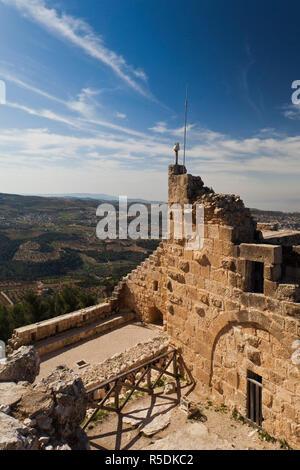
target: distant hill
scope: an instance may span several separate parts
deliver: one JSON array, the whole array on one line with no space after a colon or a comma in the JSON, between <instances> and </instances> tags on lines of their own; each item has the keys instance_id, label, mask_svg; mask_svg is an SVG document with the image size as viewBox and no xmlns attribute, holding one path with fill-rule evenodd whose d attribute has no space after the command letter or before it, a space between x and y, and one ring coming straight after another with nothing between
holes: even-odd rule
<instances>
[{"instance_id":1,"label":"distant hill","mask_svg":"<svg viewBox=\"0 0 300 470\"><path fill-rule=\"evenodd\" d=\"M53 197L66 198L87 199L104 200L108 200L113 201L119 199L115 196L101 193L97 194L91 193L63 193L61 194L36 194L36 196L45 197Z\"/></svg>"},{"instance_id":2,"label":"distant hill","mask_svg":"<svg viewBox=\"0 0 300 470\"><path fill-rule=\"evenodd\" d=\"M276 223L279 229L283 229L300 230L300 212L290 212L272 211L262 210L251 208L251 213L254 218L257 222L263 222Z\"/></svg>"},{"instance_id":3,"label":"distant hill","mask_svg":"<svg viewBox=\"0 0 300 470\"><path fill-rule=\"evenodd\" d=\"M101 297L106 288L110 288L124 276L139 264L157 247L159 240L99 240L96 235L96 228L99 218L96 214L96 210L101 201L109 201L98 194L99 199L88 197L53 196L49 197L8 194L0 194L0 292L4 292L14 302L22 300L28 289L39 290L39 282L43 283L50 288L54 295L63 285L76 285L90 293L94 292ZM118 201L114 198L110 203L117 205Z\"/></svg>"},{"instance_id":4,"label":"distant hill","mask_svg":"<svg viewBox=\"0 0 300 470\"><path fill-rule=\"evenodd\" d=\"M105 200L106 201L118 201L119 197L117 196L109 195L101 193L98 194L94 193L67 193L65 194L33 194L33 196L46 197L54 197L72 199L89 199L101 201ZM137 202L149 204L150 203L158 203L160 204L166 202L164 201L156 201L137 198L128 198L129 203L130 202Z\"/></svg>"}]
</instances>

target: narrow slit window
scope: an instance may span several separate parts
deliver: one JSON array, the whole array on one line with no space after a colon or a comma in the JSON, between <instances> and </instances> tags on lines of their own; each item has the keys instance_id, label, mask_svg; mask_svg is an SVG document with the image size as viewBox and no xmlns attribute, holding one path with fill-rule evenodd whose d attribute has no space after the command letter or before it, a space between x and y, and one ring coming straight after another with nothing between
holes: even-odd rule
<instances>
[{"instance_id":1,"label":"narrow slit window","mask_svg":"<svg viewBox=\"0 0 300 470\"><path fill-rule=\"evenodd\" d=\"M264 291L264 263L262 262L250 261L247 262L248 268L246 288L247 291L257 293L263 293Z\"/></svg>"},{"instance_id":2,"label":"narrow slit window","mask_svg":"<svg viewBox=\"0 0 300 470\"><path fill-rule=\"evenodd\" d=\"M256 374L251 371L247 371L247 418L261 427L263 418L262 417L262 377Z\"/></svg>"}]
</instances>

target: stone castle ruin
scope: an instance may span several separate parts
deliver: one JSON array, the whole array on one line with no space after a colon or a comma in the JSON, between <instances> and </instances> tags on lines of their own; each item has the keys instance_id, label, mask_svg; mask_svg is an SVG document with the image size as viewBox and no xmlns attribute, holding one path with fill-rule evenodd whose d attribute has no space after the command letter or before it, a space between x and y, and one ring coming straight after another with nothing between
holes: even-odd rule
<instances>
[{"instance_id":1,"label":"stone castle ruin","mask_svg":"<svg viewBox=\"0 0 300 470\"><path fill-rule=\"evenodd\" d=\"M183 165L169 165L169 204L204 204L204 247L195 250L187 249L187 240L173 237L171 220L171 238L164 240L153 254L119 283L108 303L17 329L9 342L10 352L25 344L34 344L41 355L90 337L115 325L135 318L146 323L162 324L171 346L180 352L196 383L196 391L200 399L208 398L217 403L223 403L258 425L272 436L286 439L294 448L300 448L300 362L299 358L300 322L300 234L266 230L271 228L256 223L240 198L234 195L216 194L212 189L205 186L201 178L189 175Z\"/></svg>"}]
</instances>

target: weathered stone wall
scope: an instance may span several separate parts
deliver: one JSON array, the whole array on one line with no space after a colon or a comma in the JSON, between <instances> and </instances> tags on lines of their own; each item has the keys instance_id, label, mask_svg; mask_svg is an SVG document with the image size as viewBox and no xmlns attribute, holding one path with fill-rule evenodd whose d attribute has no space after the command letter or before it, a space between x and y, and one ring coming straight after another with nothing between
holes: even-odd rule
<instances>
[{"instance_id":1,"label":"weathered stone wall","mask_svg":"<svg viewBox=\"0 0 300 470\"><path fill-rule=\"evenodd\" d=\"M77 343L81 341L87 341L92 338L108 332L130 321L134 321L135 314L131 312L127 313L121 314L111 314L108 318L99 320L90 324L84 325L80 327L71 329L35 343L35 348L40 357L59 350L63 348Z\"/></svg>"},{"instance_id":2,"label":"weathered stone wall","mask_svg":"<svg viewBox=\"0 0 300 470\"><path fill-rule=\"evenodd\" d=\"M225 328L220 336L215 346L212 367L212 399L218 402L223 402L232 408L236 408L241 414L245 416L245 405L247 401L247 369L263 377L262 408L263 421L262 425L264 429L272 435L283 436L289 436L288 441L297 444L297 433L299 436L299 427L297 431L297 420L299 424L299 408L297 404L297 386L299 391L298 369L292 363L289 351L283 343L271 333L264 329L252 326L238 324L240 325Z\"/></svg>"},{"instance_id":3,"label":"weathered stone wall","mask_svg":"<svg viewBox=\"0 0 300 470\"><path fill-rule=\"evenodd\" d=\"M96 321L103 319L111 314L111 305L109 302L89 307L63 315L15 329L12 336L8 341L7 352L10 353L23 345L34 344L41 340L51 337L68 330L90 324Z\"/></svg>"},{"instance_id":4,"label":"weathered stone wall","mask_svg":"<svg viewBox=\"0 0 300 470\"><path fill-rule=\"evenodd\" d=\"M201 178L188 175L184 167L171 165L169 169L169 204L190 204L195 208L196 203L205 205L204 243L201 249L194 250L188 249L186 240L176 240L173 231L173 220L170 221L171 235L170 239L163 241L153 254L118 284L108 304L91 307L86 318L82 311L30 326L16 331L10 344L14 347L47 337L65 329L73 328L116 311L121 313L134 312L139 319L146 322L155 323L162 321L171 345L179 349L197 384L198 397L211 396L215 400L237 409L243 416L247 414L246 380L248 371L262 376L263 426L273 436L287 439L290 445L300 448L300 367L292 359L296 342L300 337L300 297L298 253L299 247L281 246L286 242L279 238L270 243L263 239L249 211L238 196L217 194L210 188L205 187Z\"/></svg>"},{"instance_id":5,"label":"weathered stone wall","mask_svg":"<svg viewBox=\"0 0 300 470\"><path fill-rule=\"evenodd\" d=\"M179 349L197 382L197 390L200 397L212 396L216 400L238 409L245 417L247 413L246 392L246 378L248 370L262 376L263 390L263 426L270 434L287 439L292 446L300 447L300 367L292 362L293 343L300 338L299 278L290 283L282 277L284 269L282 253L282 246L259 243L259 233L249 211L237 196L218 195L204 186L202 180L186 174L183 168L169 168L169 203L203 203L205 208L204 247L200 250L187 250L186 242L172 238L163 242L154 254L126 278L118 297L118 308L131 307L142 320L148 322L155 321L155 313L160 312L171 344ZM262 292L256 292L254 267L256 262L262 266Z\"/></svg>"},{"instance_id":6,"label":"weathered stone wall","mask_svg":"<svg viewBox=\"0 0 300 470\"><path fill-rule=\"evenodd\" d=\"M276 223L272 222L267 223L265 222L258 222L257 225L257 229L261 231L277 231L279 226L279 224L275 222Z\"/></svg>"},{"instance_id":7,"label":"weathered stone wall","mask_svg":"<svg viewBox=\"0 0 300 470\"><path fill-rule=\"evenodd\" d=\"M287 246L283 247L283 264L282 268L283 272L283 278L288 282L299 282L300 276L300 245L296 246Z\"/></svg>"},{"instance_id":8,"label":"weathered stone wall","mask_svg":"<svg viewBox=\"0 0 300 470\"><path fill-rule=\"evenodd\" d=\"M118 353L102 362L95 365L91 365L78 371L81 377L87 391L97 386L101 383L129 370L142 364L162 354L168 350L168 339L166 334L161 333L151 339L137 344L128 350ZM93 398L97 399L100 397L96 396Z\"/></svg>"},{"instance_id":9,"label":"weathered stone wall","mask_svg":"<svg viewBox=\"0 0 300 470\"><path fill-rule=\"evenodd\" d=\"M165 316L166 312L166 297L165 274L164 269L160 267L161 261L165 255L164 244L161 243L155 252L146 260L125 278L125 282L119 296L118 301L119 308L124 308L125 306L136 314L137 318L148 323L159 323L159 319Z\"/></svg>"},{"instance_id":10,"label":"weathered stone wall","mask_svg":"<svg viewBox=\"0 0 300 470\"><path fill-rule=\"evenodd\" d=\"M283 244L286 246L295 246L300 244L300 232L298 231L286 230L281 230L277 232L276 231L272 232L268 231L269 232L262 232L262 237L264 241L264 243L271 244Z\"/></svg>"}]
</instances>

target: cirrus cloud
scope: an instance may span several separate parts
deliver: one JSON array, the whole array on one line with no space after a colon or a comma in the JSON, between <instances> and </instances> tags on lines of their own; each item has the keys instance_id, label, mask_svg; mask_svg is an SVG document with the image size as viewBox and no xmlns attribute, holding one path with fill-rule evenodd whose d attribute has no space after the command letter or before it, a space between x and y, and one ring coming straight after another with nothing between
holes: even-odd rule
<instances>
[{"instance_id":1,"label":"cirrus cloud","mask_svg":"<svg viewBox=\"0 0 300 470\"><path fill-rule=\"evenodd\" d=\"M109 67L120 78L128 85L136 91L147 98L154 99L151 93L142 86L136 79L140 79L144 82L148 80L144 71L139 68L137 70L127 63L124 57L113 51L104 45L103 39L96 34L87 22L79 18L76 18L65 13L60 13L54 8L47 8L45 0L0 0L4 4L15 7L24 15L45 28L57 37L66 41L78 47L88 55L99 61Z\"/></svg>"}]
</instances>

